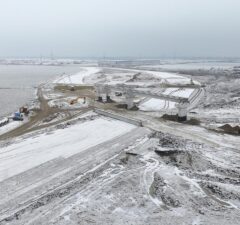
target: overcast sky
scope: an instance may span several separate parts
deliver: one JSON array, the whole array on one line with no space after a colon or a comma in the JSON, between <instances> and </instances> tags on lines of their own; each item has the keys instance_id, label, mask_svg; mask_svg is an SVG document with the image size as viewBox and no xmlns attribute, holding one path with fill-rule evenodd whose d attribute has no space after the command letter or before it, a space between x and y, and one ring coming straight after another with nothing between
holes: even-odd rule
<instances>
[{"instance_id":1,"label":"overcast sky","mask_svg":"<svg viewBox=\"0 0 240 225\"><path fill-rule=\"evenodd\" d=\"M49 56L52 52L55 57L178 57L186 56L203 57L233 57L240 56L240 0L0 0L0 57L30 57Z\"/></svg>"}]
</instances>

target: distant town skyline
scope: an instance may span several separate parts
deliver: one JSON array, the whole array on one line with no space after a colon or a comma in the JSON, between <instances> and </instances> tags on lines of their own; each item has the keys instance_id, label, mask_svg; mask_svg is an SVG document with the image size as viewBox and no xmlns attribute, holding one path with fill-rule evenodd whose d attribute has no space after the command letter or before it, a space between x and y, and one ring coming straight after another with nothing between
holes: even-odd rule
<instances>
[{"instance_id":1,"label":"distant town skyline","mask_svg":"<svg viewBox=\"0 0 240 225\"><path fill-rule=\"evenodd\" d=\"M240 1L230 0L136 0L62 0L43 0L39 1L25 0L1 1L0 14L0 57L51 57L82 58L102 58L107 57L128 58L201 57L240 57L240 16L239 12L240 6Z\"/></svg>"}]
</instances>

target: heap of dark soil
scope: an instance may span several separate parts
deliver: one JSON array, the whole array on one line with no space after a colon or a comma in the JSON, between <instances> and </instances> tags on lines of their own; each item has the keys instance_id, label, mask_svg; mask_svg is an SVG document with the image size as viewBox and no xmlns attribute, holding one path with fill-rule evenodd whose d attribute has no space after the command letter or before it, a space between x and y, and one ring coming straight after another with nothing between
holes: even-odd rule
<instances>
[{"instance_id":1,"label":"heap of dark soil","mask_svg":"<svg viewBox=\"0 0 240 225\"><path fill-rule=\"evenodd\" d=\"M127 109L127 104L117 104L116 107L119 108L123 109Z\"/></svg>"},{"instance_id":2,"label":"heap of dark soil","mask_svg":"<svg viewBox=\"0 0 240 225\"><path fill-rule=\"evenodd\" d=\"M138 111L139 109L135 104L130 110L134 111Z\"/></svg>"},{"instance_id":3,"label":"heap of dark soil","mask_svg":"<svg viewBox=\"0 0 240 225\"><path fill-rule=\"evenodd\" d=\"M164 114L162 117L163 119L172 121L176 121L177 123L178 119L178 116L176 115L172 115Z\"/></svg>"},{"instance_id":4,"label":"heap of dark soil","mask_svg":"<svg viewBox=\"0 0 240 225\"><path fill-rule=\"evenodd\" d=\"M191 118L191 119L184 122L185 123L191 125L200 125L200 121L197 119Z\"/></svg>"},{"instance_id":5,"label":"heap of dark soil","mask_svg":"<svg viewBox=\"0 0 240 225\"><path fill-rule=\"evenodd\" d=\"M190 120L184 121L180 121L178 120L178 116L176 115L172 115L164 114L162 117L163 119L176 122L180 122L185 124L194 125L200 125L200 121L196 119L192 118Z\"/></svg>"},{"instance_id":6,"label":"heap of dark soil","mask_svg":"<svg viewBox=\"0 0 240 225\"><path fill-rule=\"evenodd\" d=\"M225 132L227 133L240 135L240 127L238 126L236 126L234 127L228 124L225 124L225 125L218 127L221 129Z\"/></svg>"},{"instance_id":7,"label":"heap of dark soil","mask_svg":"<svg viewBox=\"0 0 240 225\"><path fill-rule=\"evenodd\" d=\"M128 104L117 104L116 106L117 108L126 109L128 108L127 105ZM130 110L135 111L137 111L139 108L137 106L133 106Z\"/></svg>"}]
</instances>

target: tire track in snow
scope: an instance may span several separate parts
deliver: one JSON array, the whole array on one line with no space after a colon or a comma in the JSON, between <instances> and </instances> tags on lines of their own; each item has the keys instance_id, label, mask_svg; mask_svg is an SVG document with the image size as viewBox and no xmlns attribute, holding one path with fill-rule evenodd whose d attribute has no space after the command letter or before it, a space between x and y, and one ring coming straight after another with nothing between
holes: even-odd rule
<instances>
[{"instance_id":1,"label":"tire track in snow","mask_svg":"<svg viewBox=\"0 0 240 225\"><path fill-rule=\"evenodd\" d=\"M140 185L141 185L143 190L147 193L147 195L152 202L157 206L159 207L165 204L157 198L155 198L151 195L150 190L152 184L154 180L154 175L157 170L158 170L159 166L159 161L155 159L150 157L150 158L145 156L143 160L146 162L147 160L147 163L145 167L146 168L143 172L140 179Z\"/></svg>"}]
</instances>

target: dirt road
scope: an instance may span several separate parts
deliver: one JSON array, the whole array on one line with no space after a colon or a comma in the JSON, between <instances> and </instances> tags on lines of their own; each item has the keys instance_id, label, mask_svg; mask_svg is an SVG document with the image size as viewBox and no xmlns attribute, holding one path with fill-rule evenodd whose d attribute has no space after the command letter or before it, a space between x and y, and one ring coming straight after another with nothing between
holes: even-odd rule
<instances>
[{"instance_id":1,"label":"dirt road","mask_svg":"<svg viewBox=\"0 0 240 225\"><path fill-rule=\"evenodd\" d=\"M42 86L40 86L37 92L38 100L40 104L40 109L35 112L35 115L31 116L28 122L24 123L22 126L18 127L15 129L0 135L0 141L20 136L27 133L41 129L58 124L59 123L66 121L75 117L81 114L93 109L91 106L80 110L74 109L68 109L54 108L49 106L48 101L44 97L43 93ZM39 125L37 124L42 121L46 118L56 113L61 113L61 112L66 114L66 117L56 122ZM73 114L69 112L73 111L77 113ZM87 96L92 96L89 94L87 94Z\"/></svg>"}]
</instances>

